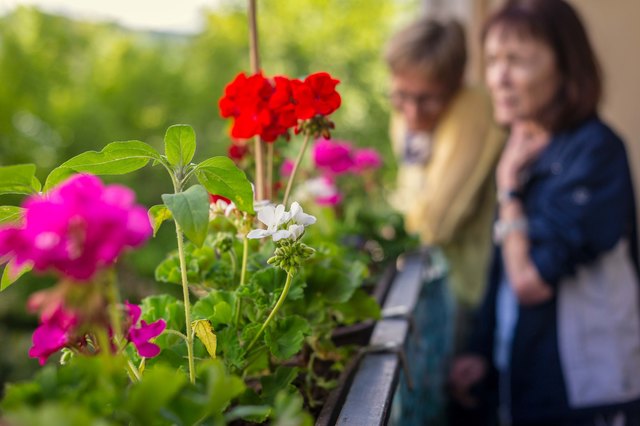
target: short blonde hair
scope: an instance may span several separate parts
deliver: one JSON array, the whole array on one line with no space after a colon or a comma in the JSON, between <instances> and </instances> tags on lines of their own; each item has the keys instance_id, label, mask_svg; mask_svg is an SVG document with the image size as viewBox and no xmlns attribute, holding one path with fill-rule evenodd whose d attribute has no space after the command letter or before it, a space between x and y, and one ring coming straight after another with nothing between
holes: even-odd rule
<instances>
[{"instance_id":1,"label":"short blonde hair","mask_svg":"<svg viewBox=\"0 0 640 426\"><path fill-rule=\"evenodd\" d=\"M400 73L410 70L417 70L423 72L425 76L454 89L461 83L466 65L467 53L464 28L457 20L440 21L429 18L423 18L414 22L393 35L386 45L384 56L388 66L392 73Z\"/></svg>"}]
</instances>

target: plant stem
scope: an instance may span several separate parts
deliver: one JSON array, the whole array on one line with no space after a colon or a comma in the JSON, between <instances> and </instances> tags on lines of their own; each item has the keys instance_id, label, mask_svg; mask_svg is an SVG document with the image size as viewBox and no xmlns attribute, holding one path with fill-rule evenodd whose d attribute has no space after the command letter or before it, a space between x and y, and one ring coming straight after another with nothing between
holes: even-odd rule
<instances>
[{"instance_id":1,"label":"plant stem","mask_svg":"<svg viewBox=\"0 0 640 426\"><path fill-rule=\"evenodd\" d=\"M273 183L273 170L274 148L273 143L269 143L267 146L267 185L266 189L267 193L266 195L267 199L272 200L273 196L272 197Z\"/></svg>"},{"instance_id":2,"label":"plant stem","mask_svg":"<svg viewBox=\"0 0 640 426\"><path fill-rule=\"evenodd\" d=\"M250 57L250 65L252 73L255 74L259 72L260 68L260 62L258 44L257 14L256 11L257 7L256 0L248 0L248 19L249 35ZM256 199L260 201L264 199L264 176L263 165L262 144L259 136L255 136L254 140L255 160L255 175Z\"/></svg>"},{"instance_id":3,"label":"plant stem","mask_svg":"<svg viewBox=\"0 0 640 426\"><path fill-rule=\"evenodd\" d=\"M241 271L240 284L238 288L242 288L244 286L245 282L246 273L248 257L248 252L249 244L248 239L245 234L243 238L243 253ZM237 328L239 320L241 309L241 299L239 296L236 305L236 310L234 318L234 323Z\"/></svg>"},{"instance_id":4,"label":"plant stem","mask_svg":"<svg viewBox=\"0 0 640 426\"><path fill-rule=\"evenodd\" d=\"M264 199L264 181L263 158L262 143L259 136L255 136L254 139L255 163L255 182L256 198L259 202Z\"/></svg>"},{"instance_id":5,"label":"plant stem","mask_svg":"<svg viewBox=\"0 0 640 426\"><path fill-rule=\"evenodd\" d=\"M187 336L180 332L176 330L170 329L166 329L165 328L164 333L171 334L178 336L184 340L186 343L188 340Z\"/></svg>"},{"instance_id":6,"label":"plant stem","mask_svg":"<svg viewBox=\"0 0 640 426\"><path fill-rule=\"evenodd\" d=\"M108 287L108 297L110 321L112 329L114 342L117 348L120 349L123 338L124 339L121 321L121 314L119 308L119 291L117 286L115 270L112 266L107 273Z\"/></svg>"},{"instance_id":7,"label":"plant stem","mask_svg":"<svg viewBox=\"0 0 640 426\"><path fill-rule=\"evenodd\" d=\"M253 73L257 73L260 69L260 65L258 43L257 16L257 4L256 0L248 0L249 37L250 51L250 63L251 69Z\"/></svg>"},{"instance_id":8,"label":"plant stem","mask_svg":"<svg viewBox=\"0 0 640 426\"><path fill-rule=\"evenodd\" d=\"M235 277L236 269L237 268L236 263L236 254L234 249L233 248L228 252L229 254L229 258L231 265L231 276L234 277Z\"/></svg>"},{"instance_id":9,"label":"plant stem","mask_svg":"<svg viewBox=\"0 0 640 426\"><path fill-rule=\"evenodd\" d=\"M130 378L134 381L141 381L141 375L139 371L130 359L127 360L127 365Z\"/></svg>"},{"instance_id":10,"label":"plant stem","mask_svg":"<svg viewBox=\"0 0 640 426\"><path fill-rule=\"evenodd\" d=\"M287 276L284 288L276 304L266 320L262 325L260 329L247 348L247 353L251 349L273 318L280 308L286 298L290 288L292 280L293 275L291 273L287 273Z\"/></svg>"},{"instance_id":11,"label":"plant stem","mask_svg":"<svg viewBox=\"0 0 640 426\"><path fill-rule=\"evenodd\" d=\"M176 229L180 266L182 283L184 307L185 311L186 333L185 332L188 358L189 375L191 383L195 383L195 374L193 348L193 334L191 330L191 322L190 301L188 284L186 264L183 240L183 233L179 224L176 221Z\"/></svg>"},{"instance_id":12,"label":"plant stem","mask_svg":"<svg viewBox=\"0 0 640 426\"><path fill-rule=\"evenodd\" d=\"M310 133L306 132L302 146L299 152L297 157L287 185L283 201L286 209L290 192L298 167L301 162L307 147L310 137Z\"/></svg>"}]
</instances>

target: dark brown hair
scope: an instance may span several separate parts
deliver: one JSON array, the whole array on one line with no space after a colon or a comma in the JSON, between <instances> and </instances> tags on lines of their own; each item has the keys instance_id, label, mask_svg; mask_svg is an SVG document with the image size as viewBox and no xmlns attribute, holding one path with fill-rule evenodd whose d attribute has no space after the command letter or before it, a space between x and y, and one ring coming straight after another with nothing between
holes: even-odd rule
<instances>
[{"instance_id":1,"label":"dark brown hair","mask_svg":"<svg viewBox=\"0 0 640 426\"><path fill-rule=\"evenodd\" d=\"M561 76L560 88L551 104L542 114L539 120L551 130L555 131L574 127L587 118L595 114L602 95L602 79L601 70L585 29L576 11L564 0L510 0L492 15L484 25L483 34L484 41L489 31L496 28L526 36L530 36L547 44L554 52L557 66Z\"/></svg>"},{"instance_id":2,"label":"dark brown hair","mask_svg":"<svg viewBox=\"0 0 640 426\"><path fill-rule=\"evenodd\" d=\"M420 70L425 76L445 85L451 90L455 90L462 81L467 58L467 54L464 29L460 23L454 20L440 21L428 18L423 18L412 23L392 36L386 46L384 57L392 73L399 73L409 70Z\"/></svg>"}]
</instances>

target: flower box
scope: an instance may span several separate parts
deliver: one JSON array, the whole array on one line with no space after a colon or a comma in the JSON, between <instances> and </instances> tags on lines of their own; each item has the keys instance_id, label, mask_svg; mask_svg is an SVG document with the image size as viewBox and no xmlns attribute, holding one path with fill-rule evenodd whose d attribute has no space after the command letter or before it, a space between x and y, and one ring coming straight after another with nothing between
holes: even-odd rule
<instances>
[{"instance_id":1,"label":"flower box","mask_svg":"<svg viewBox=\"0 0 640 426\"><path fill-rule=\"evenodd\" d=\"M424 269L424 253L412 253L398 258L397 269L391 276L389 292L383 303L383 318L375 323L368 345L362 348L343 372L339 385L329 397L316 422L316 426L343 425L386 425L389 419L394 396L398 388L399 379L402 369L410 374L411 366L406 365L404 351L405 345L412 344L412 315L420 297L425 275L433 273Z\"/></svg>"}]
</instances>

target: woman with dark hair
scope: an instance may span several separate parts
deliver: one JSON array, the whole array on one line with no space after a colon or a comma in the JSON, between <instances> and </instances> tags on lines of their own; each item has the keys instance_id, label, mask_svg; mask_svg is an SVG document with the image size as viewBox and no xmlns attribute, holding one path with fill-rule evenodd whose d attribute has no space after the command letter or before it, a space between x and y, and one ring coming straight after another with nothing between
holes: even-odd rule
<instances>
[{"instance_id":1,"label":"woman with dark hair","mask_svg":"<svg viewBox=\"0 0 640 426\"><path fill-rule=\"evenodd\" d=\"M470 391L483 379L497 378L500 424L517 425L640 425L640 316L638 286L638 258L634 194L624 143L596 114L602 86L598 64L584 28L574 9L563 0L510 0L489 19L485 28L486 80L493 98L495 118L511 130L496 173L498 209L494 230L495 251L487 291L469 353L455 360L449 377L453 393L462 404L472 405L476 402Z\"/></svg>"}]
</instances>

